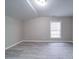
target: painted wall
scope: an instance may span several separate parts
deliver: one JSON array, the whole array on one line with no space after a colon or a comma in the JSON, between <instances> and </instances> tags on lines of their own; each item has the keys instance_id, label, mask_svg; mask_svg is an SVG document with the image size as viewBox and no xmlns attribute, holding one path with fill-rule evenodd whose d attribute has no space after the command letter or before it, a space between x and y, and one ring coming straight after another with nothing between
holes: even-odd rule
<instances>
[{"instance_id":1,"label":"painted wall","mask_svg":"<svg viewBox=\"0 0 79 59\"><path fill-rule=\"evenodd\" d=\"M14 19L10 17L6 16L5 19L5 48L7 48L12 45L22 40L23 36L22 37L23 33L23 26L22 21Z\"/></svg>"},{"instance_id":2,"label":"painted wall","mask_svg":"<svg viewBox=\"0 0 79 59\"><path fill-rule=\"evenodd\" d=\"M43 42L43 41L46 42L44 41L49 42L56 42L54 41L58 42L61 42L72 41L72 31L73 27L72 29L73 25L73 17L38 17L40 18L31 19L33 20L24 21L24 40L29 41L36 41L40 42L38 41ZM62 25L61 24L62 28L61 26L62 29L61 34L62 32L62 36L61 39L54 39L50 38L50 23L51 19L53 21L60 21Z\"/></svg>"},{"instance_id":3,"label":"painted wall","mask_svg":"<svg viewBox=\"0 0 79 59\"><path fill-rule=\"evenodd\" d=\"M64 42L68 41L66 42L71 41L74 39L72 38L73 34L72 36L73 32L72 34L73 30L72 31L73 27L73 17L41 17L29 20L25 20L24 22L20 20L17 20L13 18L6 16L5 19L5 48L6 48L20 41L25 40L28 42ZM54 39L50 38L50 23L51 19L53 21L60 21L62 25L61 26L62 30L61 31L62 37L59 39Z\"/></svg>"}]
</instances>

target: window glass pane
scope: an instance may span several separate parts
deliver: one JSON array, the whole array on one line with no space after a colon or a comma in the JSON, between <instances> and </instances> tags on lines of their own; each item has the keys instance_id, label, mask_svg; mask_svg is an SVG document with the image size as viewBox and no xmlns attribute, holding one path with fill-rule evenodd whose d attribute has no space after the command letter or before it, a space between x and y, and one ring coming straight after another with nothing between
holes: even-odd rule
<instances>
[{"instance_id":1,"label":"window glass pane","mask_svg":"<svg viewBox=\"0 0 79 59\"><path fill-rule=\"evenodd\" d=\"M61 22L51 22L50 25L50 32L51 38L61 38Z\"/></svg>"}]
</instances>

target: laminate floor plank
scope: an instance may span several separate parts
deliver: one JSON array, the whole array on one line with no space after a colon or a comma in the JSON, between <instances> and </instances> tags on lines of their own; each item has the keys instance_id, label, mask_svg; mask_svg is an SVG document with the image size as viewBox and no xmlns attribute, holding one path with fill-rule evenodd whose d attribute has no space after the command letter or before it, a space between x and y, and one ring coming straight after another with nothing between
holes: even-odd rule
<instances>
[{"instance_id":1,"label":"laminate floor plank","mask_svg":"<svg viewBox=\"0 0 79 59\"><path fill-rule=\"evenodd\" d=\"M5 59L73 59L73 43L33 43L27 42L29 43L25 42L23 42L5 51Z\"/></svg>"}]
</instances>

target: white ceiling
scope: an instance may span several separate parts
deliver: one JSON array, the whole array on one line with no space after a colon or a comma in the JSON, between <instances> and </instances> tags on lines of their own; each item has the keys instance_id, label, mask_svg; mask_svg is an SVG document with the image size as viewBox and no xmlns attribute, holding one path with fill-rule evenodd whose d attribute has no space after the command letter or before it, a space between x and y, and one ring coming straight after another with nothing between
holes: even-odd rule
<instances>
[{"instance_id":1,"label":"white ceiling","mask_svg":"<svg viewBox=\"0 0 79 59\"><path fill-rule=\"evenodd\" d=\"M44 7L42 7L38 5L33 1L35 0L5 0L5 15L8 16L16 18L22 20L32 19L33 18L43 16L73 16L73 0L47 0L47 5Z\"/></svg>"}]
</instances>

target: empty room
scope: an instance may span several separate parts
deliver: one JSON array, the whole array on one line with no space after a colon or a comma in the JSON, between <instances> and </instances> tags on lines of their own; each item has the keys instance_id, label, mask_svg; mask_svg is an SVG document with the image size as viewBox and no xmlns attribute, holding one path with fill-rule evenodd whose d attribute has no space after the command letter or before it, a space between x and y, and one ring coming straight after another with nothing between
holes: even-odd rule
<instances>
[{"instance_id":1,"label":"empty room","mask_svg":"<svg viewBox=\"0 0 79 59\"><path fill-rule=\"evenodd\" d=\"M5 59L73 59L73 0L5 0Z\"/></svg>"}]
</instances>

